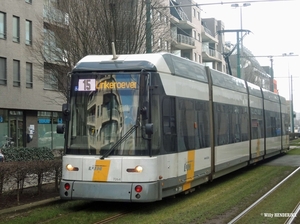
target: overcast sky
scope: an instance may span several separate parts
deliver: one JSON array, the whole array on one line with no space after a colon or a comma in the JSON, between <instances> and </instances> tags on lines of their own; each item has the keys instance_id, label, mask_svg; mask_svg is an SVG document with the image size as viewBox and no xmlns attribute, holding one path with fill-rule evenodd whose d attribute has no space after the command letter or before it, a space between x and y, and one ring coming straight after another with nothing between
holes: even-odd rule
<instances>
[{"instance_id":1,"label":"overcast sky","mask_svg":"<svg viewBox=\"0 0 300 224\"><path fill-rule=\"evenodd\" d=\"M251 1L237 1L241 6L245 2L250 2L251 5L247 7L237 8L230 7L234 0L196 0L198 4L213 3L219 3L223 2L223 4L219 4L207 6L199 6L202 10L202 18L215 18L223 21L226 29L241 29L241 24L240 13L242 10L242 28L252 31L250 34L244 37L243 45L249 49L255 56L274 56L273 60L274 76L278 84L279 93L288 100L290 99L290 76L292 76L293 84L293 91L294 111L300 112L300 38L300 0L266 1L257 2ZM258 57L257 59L262 66L271 66L270 58L266 57ZM225 40L236 44L236 33L226 33ZM284 53L292 53L299 56L285 57L274 57L280 56Z\"/></svg>"}]
</instances>

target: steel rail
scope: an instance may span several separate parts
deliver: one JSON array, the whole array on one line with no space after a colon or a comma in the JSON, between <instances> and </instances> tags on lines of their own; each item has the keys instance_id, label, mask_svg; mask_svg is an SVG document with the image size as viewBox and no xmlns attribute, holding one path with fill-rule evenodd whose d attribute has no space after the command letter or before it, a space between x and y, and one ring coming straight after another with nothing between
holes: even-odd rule
<instances>
[{"instance_id":1,"label":"steel rail","mask_svg":"<svg viewBox=\"0 0 300 224\"><path fill-rule=\"evenodd\" d=\"M237 216L228 223L229 224L234 224L236 222L248 212L254 207L258 204L264 199L268 196L283 183L292 176L299 170L300 170L300 167L299 167L295 170L288 176L279 183L274 187L270 190L264 195L251 205Z\"/></svg>"},{"instance_id":2,"label":"steel rail","mask_svg":"<svg viewBox=\"0 0 300 224\"><path fill-rule=\"evenodd\" d=\"M292 216L288 218L284 224L292 224L296 217L297 217L300 210L300 201L297 206L295 208L292 213L297 215L293 216Z\"/></svg>"},{"instance_id":3,"label":"steel rail","mask_svg":"<svg viewBox=\"0 0 300 224\"><path fill-rule=\"evenodd\" d=\"M133 211L129 211L120 213L117 214L107 218L94 223L95 224L103 224L110 223L110 222L118 219L122 217L127 215L127 214L132 212Z\"/></svg>"}]
</instances>

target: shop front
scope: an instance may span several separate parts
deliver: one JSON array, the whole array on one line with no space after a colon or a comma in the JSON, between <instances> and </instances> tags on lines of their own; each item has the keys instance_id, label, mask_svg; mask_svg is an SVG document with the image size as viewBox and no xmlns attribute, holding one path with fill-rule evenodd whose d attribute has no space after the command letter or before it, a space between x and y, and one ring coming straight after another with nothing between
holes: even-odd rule
<instances>
[{"instance_id":1,"label":"shop front","mask_svg":"<svg viewBox=\"0 0 300 224\"><path fill-rule=\"evenodd\" d=\"M16 110L0 109L0 147L5 147L9 142L15 147L47 147L51 149L59 149L63 148L64 144L64 139L63 135L56 133L56 128L57 124L62 123L62 115L60 112L38 111L20 110Z\"/></svg>"}]
</instances>

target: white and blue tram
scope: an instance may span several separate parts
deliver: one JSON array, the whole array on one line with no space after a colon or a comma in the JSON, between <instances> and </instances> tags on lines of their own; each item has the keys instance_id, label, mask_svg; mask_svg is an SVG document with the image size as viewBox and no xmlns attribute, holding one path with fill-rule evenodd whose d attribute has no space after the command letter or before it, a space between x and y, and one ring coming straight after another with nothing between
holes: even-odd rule
<instances>
[{"instance_id":1,"label":"white and blue tram","mask_svg":"<svg viewBox=\"0 0 300 224\"><path fill-rule=\"evenodd\" d=\"M81 199L106 201L147 202L160 200L165 197L187 191L191 191L197 186L233 171L269 157L283 153L289 149L288 124L288 114L285 98L242 80L168 53L154 53L156 54L120 55L115 59L112 55L98 56L87 56L80 60L72 71L70 93L68 103L62 106L66 124L57 126L57 133L65 133L65 146L60 193L61 198L66 200Z\"/></svg>"}]
</instances>

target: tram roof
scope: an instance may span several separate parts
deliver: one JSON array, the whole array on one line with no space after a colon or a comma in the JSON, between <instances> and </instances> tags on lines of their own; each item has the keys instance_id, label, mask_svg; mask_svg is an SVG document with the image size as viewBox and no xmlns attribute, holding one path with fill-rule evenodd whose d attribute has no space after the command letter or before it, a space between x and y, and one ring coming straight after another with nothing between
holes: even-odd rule
<instances>
[{"instance_id":1,"label":"tram roof","mask_svg":"<svg viewBox=\"0 0 300 224\"><path fill-rule=\"evenodd\" d=\"M88 72L97 71L101 72L106 71L146 71L161 72L192 79L208 83L204 65L200 64L184 58L165 52L160 53L118 55L118 59L113 59L113 55L89 55L81 59L76 65L73 70L73 72Z\"/></svg>"}]
</instances>

